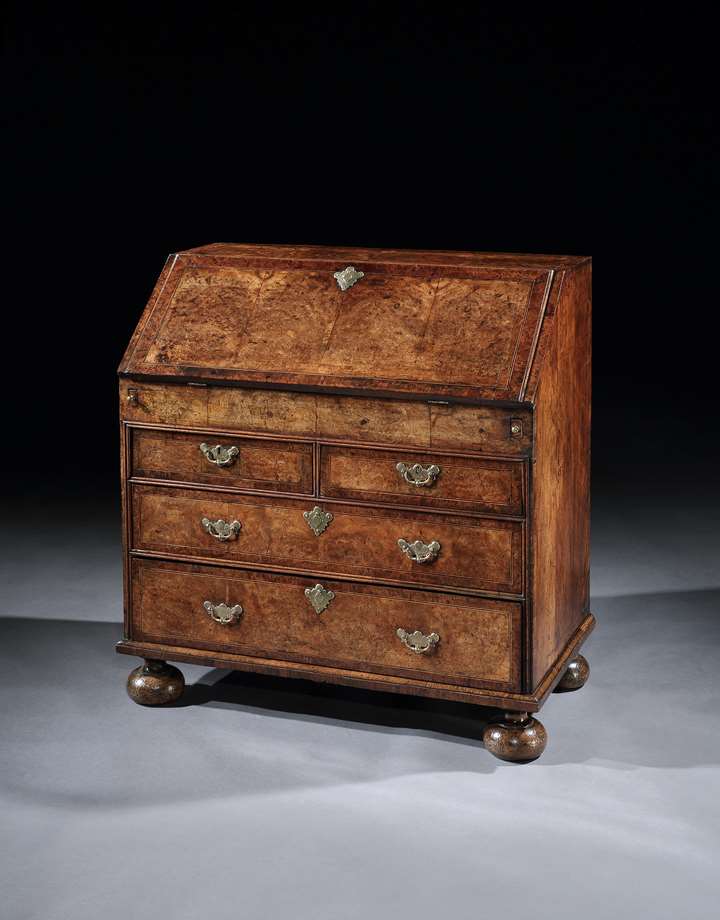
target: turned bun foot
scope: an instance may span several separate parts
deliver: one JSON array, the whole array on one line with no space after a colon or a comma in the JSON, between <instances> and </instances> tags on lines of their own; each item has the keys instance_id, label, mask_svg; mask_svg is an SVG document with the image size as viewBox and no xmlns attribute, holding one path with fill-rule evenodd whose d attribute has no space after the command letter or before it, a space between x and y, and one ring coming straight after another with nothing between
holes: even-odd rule
<instances>
[{"instance_id":1,"label":"turned bun foot","mask_svg":"<svg viewBox=\"0 0 720 920\"><path fill-rule=\"evenodd\" d=\"M588 679L590 672L590 666L584 655L578 654L569 661L567 668L563 676L555 688L555 692L566 692L578 690L584 686Z\"/></svg>"},{"instance_id":2,"label":"turned bun foot","mask_svg":"<svg viewBox=\"0 0 720 920\"><path fill-rule=\"evenodd\" d=\"M163 661L146 659L144 664L133 670L128 677L127 686L127 693L133 701L142 705L161 705L178 700L182 695L185 685L184 677L179 669Z\"/></svg>"},{"instance_id":3,"label":"turned bun foot","mask_svg":"<svg viewBox=\"0 0 720 920\"><path fill-rule=\"evenodd\" d=\"M527 763L537 759L544 751L547 741L546 731L541 722L525 713L517 712L507 712L502 721L490 724L484 729L483 738L485 748L497 758L508 762Z\"/></svg>"}]
</instances>

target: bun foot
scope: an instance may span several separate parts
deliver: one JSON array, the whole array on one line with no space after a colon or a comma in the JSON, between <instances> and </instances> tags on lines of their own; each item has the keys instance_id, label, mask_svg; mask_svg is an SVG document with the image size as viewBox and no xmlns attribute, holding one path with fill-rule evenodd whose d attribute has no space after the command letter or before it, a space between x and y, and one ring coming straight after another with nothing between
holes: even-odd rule
<instances>
[{"instance_id":1,"label":"bun foot","mask_svg":"<svg viewBox=\"0 0 720 920\"><path fill-rule=\"evenodd\" d=\"M578 654L569 661L567 668L563 676L555 688L555 692L568 692L577 690L583 687L587 681L590 673L590 666L584 655Z\"/></svg>"},{"instance_id":2,"label":"bun foot","mask_svg":"<svg viewBox=\"0 0 720 920\"><path fill-rule=\"evenodd\" d=\"M179 669L163 661L146 659L144 664L133 670L128 677L127 686L127 692L131 699L138 704L151 706L164 704L176 701L181 697L185 687L184 677Z\"/></svg>"},{"instance_id":3,"label":"bun foot","mask_svg":"<svg viewBox=\"0 0 720 920\"><path fill-rule=\"evenodd\" d=\"M541 722L525 713L519 712L506 712L502 721L490 724L484 729L483 738L485 748L497 758L508 762L527 763L537 759L544 751L547 741L547 733Z\"/></svg>"}]
</instances>

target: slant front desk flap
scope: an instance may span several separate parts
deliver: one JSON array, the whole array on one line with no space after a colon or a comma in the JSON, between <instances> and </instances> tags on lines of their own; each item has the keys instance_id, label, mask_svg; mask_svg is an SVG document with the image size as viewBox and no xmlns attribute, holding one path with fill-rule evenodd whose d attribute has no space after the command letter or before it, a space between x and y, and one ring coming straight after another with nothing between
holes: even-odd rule
<instances>
[{"instance_id":1,"label":"slant front desk flap","mask_svg":"<svg viewBox=\"0 0 720 920\"><path fill-rule=\"evenodd\" d=\"M331 388L512 401L525 400L550 298L554 273L565 260L537 257L501 257L479 254L417 253L411 262L406 252L216 245L171 256L119 370L127 375L272 384L303 388Z\"/></svg>"}]
</instances>

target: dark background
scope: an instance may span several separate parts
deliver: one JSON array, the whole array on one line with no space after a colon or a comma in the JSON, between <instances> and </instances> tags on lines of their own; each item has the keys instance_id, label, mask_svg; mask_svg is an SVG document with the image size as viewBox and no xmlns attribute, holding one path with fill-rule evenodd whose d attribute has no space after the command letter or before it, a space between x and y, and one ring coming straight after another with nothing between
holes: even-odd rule
<instances>
[{"instance_id":1,"label":"dark background","mask_svg":"<svg viewBox=\"0 0 720 920\"><path fill-rule=\"evenodd\" d=\"M647 489L683 464L705 469L716 443L712 398L715 252L710 102L704 92L708 59L697 23L613 16L533 14L522 8L452 7L441 14L414 3L395 13L385 4L352 5L333 14L291 11L269 4L232 10L196 9L193 15L72 14L41 19L19 5L11 8L4 34L6 120L4 312L5 316L4 483L13 492L21 485L102 496L117 496L116 366L168 252L214 241L273 242L591 254L595 259L594 396L593 450L596 485Z\"/></svg>"}]
</instances>

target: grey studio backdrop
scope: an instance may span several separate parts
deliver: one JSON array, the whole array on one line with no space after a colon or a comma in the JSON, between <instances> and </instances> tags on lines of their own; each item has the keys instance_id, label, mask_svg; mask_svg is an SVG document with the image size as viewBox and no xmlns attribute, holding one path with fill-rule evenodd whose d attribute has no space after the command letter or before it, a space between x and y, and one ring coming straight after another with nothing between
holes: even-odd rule
<instances>
[{"instance_id":1,"label":"grey studio backdrop","mask_svg":"<svg viewBox=\"0 0 720 920\"><path fill-rule=\"evenodd\" d=\"M720 820L720 728L717 678L720 502L708 499L709 470L674 468L655 480L640 466L619 476L603 462L608 478L596 477L594 497L592 595L599 626L586 647L593 674L583 691L553 696L541 713L550 736L546 754L530 767L502 764L481 749L482 728L493 712L465 706L182 666L190 687L180 706L159 710L137 707L125 696L124 681L134 660L114 654L122 613L117 499L78 495L61 502L58 489L10 499L3 514L2 587L1 916L7 920L149 916L331 920L499 916L549 918L568 916L673 918L714 916L720 891L717 869Z\"/></svg>"}]
</instances>

